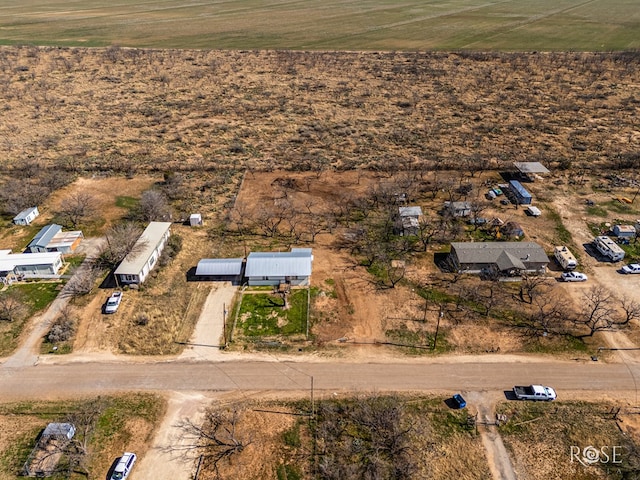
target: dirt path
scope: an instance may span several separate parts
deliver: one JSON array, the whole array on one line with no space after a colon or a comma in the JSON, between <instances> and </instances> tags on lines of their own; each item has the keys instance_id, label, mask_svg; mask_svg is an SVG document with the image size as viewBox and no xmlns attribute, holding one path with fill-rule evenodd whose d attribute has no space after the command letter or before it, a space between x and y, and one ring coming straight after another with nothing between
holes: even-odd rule
<instances>
[{"instance_id":1,"label":"dirt path","mask_svg":"<svg viewBox=\"0 0 640 480\"><path fill-rule=\"evenodd\" d=\"M238 289L229 282L214 283L203 307L193 334L190 340L189 345L179 357L182 360L206 361L209 360L221 359L223 355L220 350L221 343L223 339L224 324L225 312L229 310L237 290Z\"/></svg>"},{"instance_id":2,"label":"dirt path","mask_svg":"<svg viewBox=\"0 0 640 480\"><path fill-rule=\"evenodd\" d=\"M209 401L203 394L191 392L172 392L168 398L166 414L155 435L151 448L139 462L131 475L131 480L156 480L162 478L169 478L173 480L188 480L192 479L193 459L176 449L185 444L185 440L181 438L181 431L178 426L179 422L187 418L197 424L201 421L204 411Z\"/></svg>"},{"instance_id":3,"label":"dirt path","mask_svg":"<svg viewBox=\"0 0 640 480\"><path fill-rule=\"evenodd\" d=\"M466 392L464 395L470 408L470 413L472 413L474 407L477 408L477 419L478 431L481 437L490 471L494 480L517 480L517 476L510 458L509 454L495 425L495 410L496 402L505 400L502 392Z\"/></svg>"}]
</instances>

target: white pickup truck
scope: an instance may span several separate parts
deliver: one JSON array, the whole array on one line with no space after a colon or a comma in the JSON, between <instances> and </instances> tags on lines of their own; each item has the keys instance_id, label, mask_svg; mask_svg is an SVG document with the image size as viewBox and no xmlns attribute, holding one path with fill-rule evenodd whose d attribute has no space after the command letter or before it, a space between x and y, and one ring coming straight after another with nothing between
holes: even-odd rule
<instances>
[{"instance_id":1,"label":"white pickup truck","mask_svg":"<svg viewBox=\"0 0 640 480\"><path fill-rule=\"evenodd\" d=\"M517 399L521 400L550 401L556 399L556 393L554 389L550 387L539 385L531 385L527 386L515 386L513 389L515 395Z\"/></svg>"}]
</instances>

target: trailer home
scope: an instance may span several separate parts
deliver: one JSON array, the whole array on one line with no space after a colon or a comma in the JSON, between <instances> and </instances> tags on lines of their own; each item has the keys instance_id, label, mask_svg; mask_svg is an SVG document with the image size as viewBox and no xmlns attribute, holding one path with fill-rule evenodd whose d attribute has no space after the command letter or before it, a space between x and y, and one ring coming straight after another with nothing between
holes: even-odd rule
<instances>
[{"instance_id":1,"label":"trailer home","mask_svg":"<svg viewBox=\"0 0 640 480\"><path fill-rule=\"evenodd\" d=\"M574 270L577 266L577 261L575 257L571 252L566 246L555 246L554 249L554 256L558 264L565 270Z\"/></svg>"},{"instance_id":2,"label":"trailer home","mask_svg":"<svg viewBox=\"0 0 640 480\"><path fill-rule=\"evenodd\" d=\"M613 262L619 261L623 259L625 255L625 251L614 241L610 237L606 236L599 236L594 239L594 244L597 250L603 255L608 258Z\"/></svg>"}]
</instances>

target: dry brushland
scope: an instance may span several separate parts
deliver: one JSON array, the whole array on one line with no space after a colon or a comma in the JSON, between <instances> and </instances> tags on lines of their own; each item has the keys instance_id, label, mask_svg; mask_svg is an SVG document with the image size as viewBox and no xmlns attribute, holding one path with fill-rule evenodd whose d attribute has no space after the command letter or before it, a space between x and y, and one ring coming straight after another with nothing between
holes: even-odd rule
<instances>
[{"instance_id":1,"label":"dry brushland","mask_svg":"<svg viewBox=\"0 0 640 480\"><path fill-rule=\"evenodd\" d=\"M640 216L638 166L639 55L635 53L358 53L35 48L0 48L0 96L5 114L0 124L0 204L3 210L0 249L22 250L43 225L53 222L86 232L82 251L67 260L70 274L87 255L92 266L68 281L18 283L0 291L0 352L7 356L24 337L23 329L58 295L71 299L43 340L42 353L177 355L191 337L214 283L195 280L192 270L201 258L243 257L250 251L284 251L296 246L313 247L313 273L309 290L292 290L285 310L282 297L268 290L245 291L229 309L226 332L230 350L275 349L297 354L311 350L357 360L360 352L389 355L545 353L588 362L592 355L607 360L598 346L631 346L640 336L637 276L621 275L588 248L593 237L619 223L634 223ZM217 470L226 478L488 478L490 468L482 462L482 444L464 411L452 411L439 399L382 397L245 406L240 410L210 411L204 424L218 450L204 465L203 478L214 478ZM549 275L506 282L455 273L447 259L451 241L500 241L505 239L535 241L550 255L554 245L568 245L590 280L582 284L559 283L559 267L551 261ZM139 289L128 289L117 313L105 316L100 308L114 287L110 274L146 222L173 219L171 241L153 273ZM555 413L509 405L501 410L509 418L502 431L516 467L537 478L525 452L559 426L540 417L578 423L606 407L560 404ZM526 184L543 216L527 216L521 206L486 199L485 192L510 178L513 161L542 161L553 173ZM114 423L112 449L91 459L81 468L105 473L116 455L128 448L143 454L155 424L139 418ZM8 448L27 444L42 425L30 417L31 430L3 440L5 471L13 475L26 456ZM630 453L634 447L615 434L615 417L597 438L582 432L555 438L553 446L566 451L570 442L622 442ZM400 205L420 205L424 214L412 235L401 235L397 214ZM38 205L42 213L30 227L14 227L10 221L21 208ZM470 201L472 212L467 219L441 212L444 201ZM624 246L629 260L640 260L640 244L634 239ZM203 214L205 226L191 229L184 221L195 211ZM219 442L214 432L236 432L242 441ZM523 236L489 221L496 219L522 227ZM202 435L202 425L184 423L185 433ZM544 471L552 470L558 457L544 455ZM248 455L256 447L269 455Z\"/></svg>"},{"instance_id":2,"label":"dry brushland","mask_svg":"<svg viewBox=\"0 0 640 480\"><path fill-rule=\"evenodd\" d=\"M51 422L71 423L77 429L74 437L60 450L61 458L51 478L58 479L104 478L116 459L126 451L135 451L140 455L148 450L150 441L165 410L165 402L161 397L145 394L131 394L112 397L107 396L88 399L52 402L38 401L0 405L0 422L3 426L0 436L0 479L9 480L21 477L25 463L44 428Z\"/></svg>"}]
</instances>

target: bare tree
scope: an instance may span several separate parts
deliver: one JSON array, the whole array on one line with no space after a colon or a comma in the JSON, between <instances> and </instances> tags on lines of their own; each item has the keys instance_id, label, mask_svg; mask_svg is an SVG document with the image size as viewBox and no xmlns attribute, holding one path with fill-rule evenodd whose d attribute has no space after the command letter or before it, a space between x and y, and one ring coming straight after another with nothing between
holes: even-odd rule
<instances>
[{"instance_id":1,"label":"bare tree","mask_svg":"<svg viewBox=\"0 0 640 480\"><path fill-rule=\"evenodd\" d=\"M602 286L594 286L582 295L582 307L575 320L575 325L587 327L589 333L578 336L582 337L592 337L596 332L610 330L616 325L616 310L612 293Z\"/></svg>"},{"instance_id":2,"label":"bare tree","mask_svg":"<svg viewBox=\"0 0 640 480\"><path fill-rule=\"evenodd\" d=\"M79 297L91 293L98 279L102 274L102 269L93 264L86 263L76 268L71 277L60 293L61 296L66 297Z\"/></svg>"},{"instance_id":3,"label":"bare tree","mask_svg":"<svg viewBox=\"0 0 640 480\"><path fill-rule=\"evenodd\" d=\"M623 313L621 320L617 323L621 326L627 326L631 321L640 319L640 304L634 300L624 295L620 300L620 306Z\"/></svg>"},{"instance_id":4,"label":"bare tree","mask_svg":"<svg viewBox=\"0 0 640 480\"><path fill-rule=\"evenodd\" d=\"M96 202L94 196L86 192L75 192L70 195L64 200L58 213L61 220L65 225L75 229L87 219L95 214L96 210Z\"/></svg>"},{"instance_id":5,"label":"bare tree","mask_svg":"<svg viewBox=\"0 0 640 480\"><path fill-rule=\"evenodd\" d=\"M142 193L139 205L138 207L140 219L146 222L155 221L165 221L171 219L171 211L164 194L156 190L148 190Z\"/></svg>"},{"instance_id":6,"label":"bare tree","mask_svg":"<svg viewBox=\"0 0 640 480\"><path fill-rule=\"evenodd\" d=\"M142 230L135 224L128 222L116 225L108 230L105 235L106 242L99 254L96 261L96 265L102 268L111 269L115 267L128 255L134 255L139 254L146 245L145 241L138 241Z\"/></svg>"},{"instance_id":7,"label":"bare tree","mask_svg":"<svg viewBox=\"0 0 640 480\"><path fill-rule=\"evenodd\" d=\"M72 338L75 333L77 322L77 318L67 306L60 313L57 319L53 323L47 337L50 343L57 343L64 342Z\"/></svg>"},{"instance_id":8,"label":"bare tree","mask_svg":"<svg viewBox=\"0 0 640 480\"><path fill-rule=\"evenodd\" d=\"M177 424L180 434L175 445L171 445L166 448L169 452L180 452L189 458L197 458L201 456L206 464L213 468L216 478L220 478L219 465L224 460L229 460L235 455L242 453L246 447L252 443L251 438L243 438L237 431L240 418L238 411L234 409L230 412L207 411L202 425L196 424L189 419L182 420Z\"/></svg>"},{"instance_id":9,"label":"bare tree","mask_svg":"<svg viewBox=\"0 0 640 480\"><path fill-rule=\"evenodd\" d=\"M470 213L474 228L476 231L480 225L479 219L481 218L481 215L489 206L488 202L480 200L472 200L469 202L470 208Z\"/></svg>"},{"instance_id":10,"label":"bare tree","mask_svg":"<svg viewBox=\"0 0 640 480\"><path fill-rule=\"evenodd\" d=\"M0 294L0 321L5 321L12 322L26 313L26 306L22 295L18 290L12 289Z\"/></svg>"},{"instance_id":11,"label":"bare tree","mask_svg":"<svg viewBox=\"0 0 640 480\"><path fill-rule=\"evenodd\" d=\"M532 304L535 298L549 286L547 277L540 275L532 275L524 273L521 278L519 294L519 299L523 302L530 304Z\"/></svg>"},{"instance_id":12,"label":"bare tree","mask_svg":"<svg viewBox=\"0 0 640 480\"><path fill-rule=\"evenodd\" d=\"M438 219L430 217L423 215L418 222L418 226L417 237L425 252L433 239L440 231L440 222Z\"/></svg>"}]
</instances>

